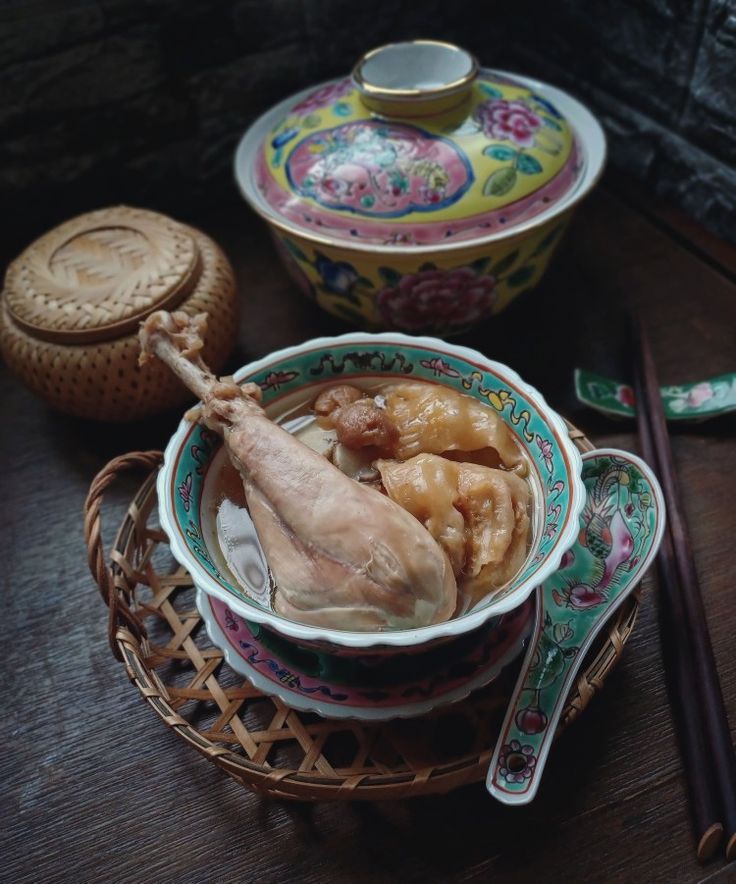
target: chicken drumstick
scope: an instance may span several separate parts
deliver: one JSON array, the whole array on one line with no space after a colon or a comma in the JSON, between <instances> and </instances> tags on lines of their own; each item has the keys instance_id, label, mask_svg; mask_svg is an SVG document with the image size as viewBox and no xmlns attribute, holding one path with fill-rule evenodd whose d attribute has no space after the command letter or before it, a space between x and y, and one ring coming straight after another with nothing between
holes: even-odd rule
<instances>
[{"instance_id":1,"label":"chicken drumstick","mask_svg":"<svg viewBox=\"0 0 736 884\"><path fill-rule=\"evenodd\" d=\"M190 319L186 314L158 311L145 320L140 335L143 362L156 355L202 400L199 419L223 436L230 459L242 477L248 508L276 584L274 607L279 614L304 623L355 631L419 627L447 620L456 609L456 581L446 555L422 524L388 497L345 476L325 458L271 421L257 402L261 391L253 384L240 387L230 379L217 380L199 357L206 318L204 314Z\"/></svg>"}]
</instances>

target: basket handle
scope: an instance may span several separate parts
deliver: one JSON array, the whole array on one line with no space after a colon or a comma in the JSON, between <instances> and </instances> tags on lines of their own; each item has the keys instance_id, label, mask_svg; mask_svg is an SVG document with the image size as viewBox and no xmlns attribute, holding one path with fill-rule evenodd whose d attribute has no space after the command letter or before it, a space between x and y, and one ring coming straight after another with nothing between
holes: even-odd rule
<instances>
[{"instance_id":1,"label":"basket handle","mask_svg":"<svg viewBox=\"0 0 736 884\"><path fill-rule=\"evenodd\" d=\"M117 591L116 576L104 553L101 530L101 511L104 494L122 472L135 468L143 468L149 473L158 468L164 458L160 451L131 452L117 457L100 470L91 483L84 505L84 532L90 570L104 601L108 606L108 638L113 655L118 659L122 659L116 640L117 629L121 622L139 639L145 636L145 628L139 617L131 610L122 592ZM123 574L116 575L125 579Z\"/></svg>"}]
</instances>

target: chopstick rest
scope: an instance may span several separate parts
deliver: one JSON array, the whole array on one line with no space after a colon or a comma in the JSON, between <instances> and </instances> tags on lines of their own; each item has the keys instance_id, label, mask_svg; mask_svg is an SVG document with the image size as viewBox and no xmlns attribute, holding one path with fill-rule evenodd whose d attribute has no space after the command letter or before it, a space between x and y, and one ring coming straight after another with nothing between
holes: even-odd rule
<instances>
[{"instance_id":1,"label":"chopstick rest","mask_svg":"<svg viewBox=\"0 0 736 884\"><path fill-rule=\"evenodd\" d=\"M699 422L736 411L736 371L691 384L662 386L659 391L667 421L682 421ZM619 418L635 418L634 389L628 384L578 368L574 372L575 393L579 402L610 417Z\"/></svg>"}]
</instances>

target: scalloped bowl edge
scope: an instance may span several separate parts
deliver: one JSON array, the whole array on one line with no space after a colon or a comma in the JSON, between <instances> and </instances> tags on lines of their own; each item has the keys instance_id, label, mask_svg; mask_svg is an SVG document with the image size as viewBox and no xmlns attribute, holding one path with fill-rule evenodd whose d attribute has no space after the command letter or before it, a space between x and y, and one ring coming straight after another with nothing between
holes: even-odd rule
<instances>
[{"instance_id":1,"label":"scalloped bowl edge","mask_svg":"<svg viewBox=\"0 0 736 884\"><path fill-rule=\"evenodd\" d=\"M225 602L239 615L253 622L264 625L294 640L308 645L323 641L338 647L364 650L384 648L389 652L421 646L438 639L457 637L480 627L492 618L512 610L526 600L536 587L558 568L564 554L574 542L577 535L579 518L585 502L586 492L582 477L582 458L569 436L564 420L548 405L540 392L522 380L516 371L473 350L431 337L410 336L395 332L373 334L356 332L339 336L314 338L298 345L281 349L242 367L233 374L236 380L255 375L281 361L315 349L351 344L388 343L449 353L480 366L515 385L532 402L545 421L552 427L570 466L568 473L570 500L566 521L552 550L546 555L532 575L504 597L456 618L441 623L410 629L364 632L342 630L306 625L284 618L272 611L244 603L217 583L186 546L178 529L174 503L170 495L172 472L178 453L193 424L183 418L165 449L164 461L157 478L160 523L170 542L171 552L178 563L188 569L196 588Z\"/></svg>"}]
</instances>

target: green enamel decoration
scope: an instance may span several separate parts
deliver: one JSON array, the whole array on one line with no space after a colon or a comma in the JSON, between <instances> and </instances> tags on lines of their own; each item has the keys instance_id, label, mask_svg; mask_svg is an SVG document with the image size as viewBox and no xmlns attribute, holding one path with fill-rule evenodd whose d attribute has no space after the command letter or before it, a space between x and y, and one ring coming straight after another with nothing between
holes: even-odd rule
<instances>
[{"instance_id":1,"label":"green enamel decoration","mask_svg":"<svg viewBox=\"0 0 736 884\"><path fill-rule=\"evenodd\" d=\"M588 500L581 516L578 540L564 556L560 569L545 581L537 594L537 626L502 729L486 783L492 794L507 804L530 802L536 791L564 702L584 656L601 627L635 587L658 550L665 518L662 494L655 477L642 461L619 450L592 451L583 456L583 476Z\"/></svg>"},{"instance_id":2,"label":"green enamel decoration","mask_svg":"<svg viewBox=\"0 0 736 884\"><path fill-rule=\"evenodd\" d=\"M288 250L297 260L305 262L308 260L306 255L298 245L290 239L285 236L282 241Z\"/></svg>"},{"instance_id":3,"label":"green enamel decoration","mask_svg":"<svg viewBox=\"0 0 736 884\"><path fill-rule=\"evenodd\" d=\"M519 250L517 249L504 256L497 264L493 265L492 269L495 276L497 277L501 276L513 266L519 257Z\"/></svg>"},{"instance_id":4,"label":"green enamel decoration","mask_svg":"<svg viewBox=\"0 0 736 884\"><path fill-rule=\"evenodd\" d=\"M510 191L515 185L517 178L517 173L514 167L507 167L498 170L490 175L487 179L484 185L483 192L484 196L493 196L497 197L502 196Z\"/></svg>"},{"instance_id":5,"label":"green enamel decoration","mask_svg":"<svg viewBox=\"0 0 736 884\"><path fill-rule=\"evenodd\" d=\"M486 96L490 98L502 98L502 92L497 88L492 86L486 82L480 82L479 87L480 91Z\"/></svg>"},{"instance_id":6,"label":"green enamel decoration","mask_svg":"<svg viewBox=\"0 0 736 884\"><path fill-rule=\"evenodd\" d=\"M387 285L393 287L399 284L402 275L399 272L388 267L378 267L378 273Z\"/></svg>"},{"instance_id":7,"label":"green enamel decoration","mask_svg":"<svg viewBox=\"0 0 736 884\"><path fill-rule=\"evenodd\" d=\"M543 170L542 166L537 159L530 155L525 153L520 153L517 160L516 165L517 170L525 175L536 174L540 174Z\"/></svg>"},{"instance_id":8,"label":"green enamel decoration","mask_svg":"<svg viewBox=\"0 0 736 884\"><path fill-rule=\"evenodd\" d=\"M513 287L518 287L527 283L533 276L535 272L535 266L533 265L527 264L515 271L506 278L506 282Z\"/></svg>"},{"instance_id":9,"label":"green enamel decoration","mask_svg":"<svg viewBox=\"0 0 736 884\"><path fill-rule=\"evenodd\" d=\"M536 257L547 251L560 234L564 228L565 224L560 224L555 227L547 234L543 238L534 249L530 257Z\"/></svg>"},{"instance_id":10,"label":"green enamel decoration","mask_svg":"<svg viewBox=\"0 0 736 884\"><path fill-rule=\"evenodd\" d=\"M489 145L482 151L485 155L500 161L512 161L517 155L517 151L514 149L505 145Z\"/></svg>"},{"instance_id":11,"label":"green enamel decoration","mask_svg":"<svg viewBox=\"0 0 736 884\"><path fill-rule=\"evenodd\" d=\"M676 386L664 386L659 388L667 420L701 420L736 411L736 372L693 383ZM581 369L575 369L575 388L578 401L609 416L627 418L633 418L635 414L634 392L630 385Z\"/></svg>"},{"instance_id":12,"label":"green enamel decoration","mask_svg":"<svg viewBox=\"0 0 736 884\"><path fill-rule=\"evenodd\" d=\"M470 267L479 275L483 274L488 269L490 262L490 258L485 257L478 259L470 264Z\"/></svg>"}]
</instances>

